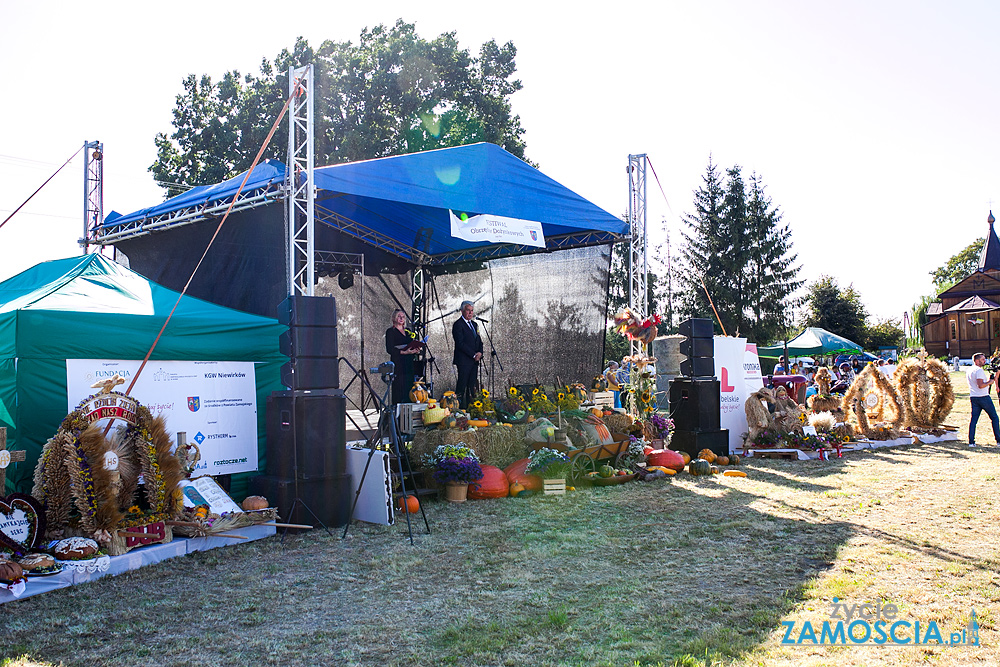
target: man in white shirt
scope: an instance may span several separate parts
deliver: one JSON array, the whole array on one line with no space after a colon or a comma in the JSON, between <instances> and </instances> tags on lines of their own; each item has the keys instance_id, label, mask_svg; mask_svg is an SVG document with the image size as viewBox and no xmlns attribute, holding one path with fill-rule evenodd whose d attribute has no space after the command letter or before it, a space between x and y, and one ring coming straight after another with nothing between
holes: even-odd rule
<instances>
[{"instance_id":1,"label":"man in white shirt","mask_svg":"<svg viewBox=\"0 0 1000 667\"><path fill-rule=\"evenodd\" d=\"M980 353L973 356L973 366L966 371L970 392L970 397L972 412L970 421L968 442L970 447L976 447L975 439L976 427L980 413L984 411L991 419L995 441L1000 446L1000 421L991 397L989 393L989 389L994 379L994 375L987 375L983 367L986 363L986 358L984 354Z\"/></svg>"}]
</instances>

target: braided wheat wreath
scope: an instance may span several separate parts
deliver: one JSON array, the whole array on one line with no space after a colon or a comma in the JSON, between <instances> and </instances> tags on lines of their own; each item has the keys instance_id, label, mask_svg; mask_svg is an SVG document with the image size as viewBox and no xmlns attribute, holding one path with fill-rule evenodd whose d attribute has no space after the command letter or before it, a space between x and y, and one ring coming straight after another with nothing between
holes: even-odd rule
<instances>
[{"instance_id":1,"label":"braided wheat wreath","mask_svg":"<svg viewBox=\"0 0 1000 667\"><path fill-rule=\"evenodd\" d=\"M857 375L842 400L841 406L845 413L849 415L851 421L867 438L875 440L895 439L905 420L905 411L897 390L886 376L874 364L869 363L863 371ZM869 412L876 422L874 426L869 420Z\"/></svg>"},{"instance_id":2,"label":"braided wheat wreath","mask_svg":"<svg viewBox=\"0 0 1000 667\"><path fill-rule=\"evenodd\" d=\"M32 495L44 504L49 533L103 535L111 531L173 518L180 509L181 495L175 491L183 475L179 460L171 453L172 443L161 415L153 419L147 408L125 394L113 391L95 394L83 401L62 422L55 436L45 444L35 471ZM97 422L113 417L124 423L110 440L104 436L104 427ZM137 505L137 482L140 472L143 478L144 495L148 509L142 510ZM108 463L117 457L117 466Z\"/></svg>"},{"instance_id":3,"label":"braided wheat wreath","mask_svg":"<svg viewBox=\"0 0 1000 667\"><path fill-rule=\"evenodd\" d=\"M932 429L941 425L947 417L954 403L954 394L948 369L941 361L922 352L915 357L907 358L897 368L893 376L893 380L902 399L902 405L905 413L904 426L910 429Z\"/></svg>"}]
</instances>

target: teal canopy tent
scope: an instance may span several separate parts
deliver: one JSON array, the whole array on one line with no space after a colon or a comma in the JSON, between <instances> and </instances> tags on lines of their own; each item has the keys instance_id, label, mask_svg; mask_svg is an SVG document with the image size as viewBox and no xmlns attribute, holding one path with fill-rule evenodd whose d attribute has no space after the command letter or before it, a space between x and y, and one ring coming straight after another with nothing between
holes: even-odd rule
<instances>
[{"instance_id":1,"label":"teal canopy tent","mask_svg":"<svg viewBox=\"0 0 1000 667\"><path fill-rule=\"evenodd\" d=\"M142 360L177 300L179 295L100 255L92 254L42 263L0 283L0 415L0 425L7 428L8 449L26 451L27 461L7 468L7 491L31 492L33 469L46 440L55 434L68 410L66 359L109 359ZM271 391L281 389L280 368L286 359L278 350L278 337L284 329L276 320L233 310L184 295L152 356L153 360L235 361L254 362L258 405L258 453L262 460L264 449L263 405ZM233 476L234 494L245 488L247 472Z\"/></svg>"},{"instance_id":2,"label":"teal canopy tent","mask_svg":"<svg viewBox=\"0 0 1000 667\"><path fill-rule=\"evenodd\" d=\"M818 327L809 327L787 343L787 350L789 357L820 355L828 355L842 353L861 353L862 349L859 345L849 340ZM784 341L772 345L758 348L758 357L779 358L784 354L785 348Z\"/></svg>"}]
</instances>

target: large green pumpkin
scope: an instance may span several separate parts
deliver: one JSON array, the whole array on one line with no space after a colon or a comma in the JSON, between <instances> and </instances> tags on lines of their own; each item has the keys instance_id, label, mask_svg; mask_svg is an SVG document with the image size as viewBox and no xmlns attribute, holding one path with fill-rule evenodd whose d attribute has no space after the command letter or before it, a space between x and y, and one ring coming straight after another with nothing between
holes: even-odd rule
<instances>
[{"instance_id":1,"label":"large green pumpkin","mask_svg":"<svg viewBox=\"0 0 1000 667\"><path fill-rule=\"evenodd\" d=\"M711 464L706 460L702 459L693 459L689 464L688 469L690 474L695 476L706 475L712 475Z\"/></svg>"},{"instance_id":2,"label":"large green pumpkin","mask_svg":"<svg viewBox=\"0 0 1000 667\"><path fill-rule=\"evenodd\" d=\"M600 477L605 478L609 478L614 476L615 472L614 468L609 465L603 465L598 469L598 473Z\"/></svg>"}]
</instances>

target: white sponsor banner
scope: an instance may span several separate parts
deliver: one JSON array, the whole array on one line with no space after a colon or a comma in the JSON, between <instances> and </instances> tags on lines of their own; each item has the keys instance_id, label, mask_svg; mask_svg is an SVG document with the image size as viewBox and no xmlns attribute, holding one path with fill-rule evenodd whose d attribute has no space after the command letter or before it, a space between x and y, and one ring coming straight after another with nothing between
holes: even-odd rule
<instances>
[{"instance_id":1,"label":"white sponsor banner","mask_svg":"<svg viewBox=\"0 0 1000 667\"><path fill-rule=\"evenodd\" d=\"M756 345L748 343L745 338L715 336L714 341L715 369L716 377L720 382L720 416L721 428L729 430L729 452L743 451L742 436L748 429L744 405L747 396L764 386Z\"/></svg>"},{"instance_id":2,"label":"white sponsor banner","mask_svg":"<svg viewBox=\"0 0 1000 667\"><path fill-rule=\"evenodd\" d=\"M453 237L473 242L510 243L545 248L545 241L542 231L542 224L538 222L486 214L460 217L450 210L451 233Z\"/></svg>"},{"instance_id":3,"label":"white sponsor banner","mask_svg":"<svg viewBox=\"0 0 1000 667\"><path fill-rule=\"evenodd\" d=\"M193 475L221 475L258 470L256 388L254 362L204 361L149 361L129 394L150 410L152 416L163 415L171 437L178 431L186 432L188 441L197 444L201 458ZM116 374L125 379L125 384L114 387L116 391L125 392L141 365L139 360L105 360L67 359L66 363L68 412L73 411L84 399L100 390L90 387L96 382L109 379Z\"/></svg>"}]
</instances>

